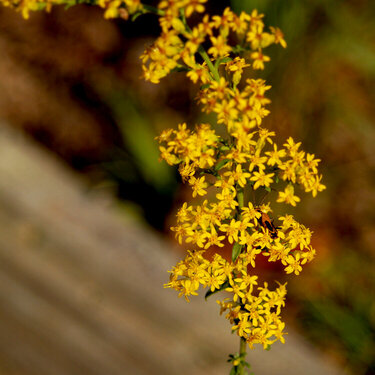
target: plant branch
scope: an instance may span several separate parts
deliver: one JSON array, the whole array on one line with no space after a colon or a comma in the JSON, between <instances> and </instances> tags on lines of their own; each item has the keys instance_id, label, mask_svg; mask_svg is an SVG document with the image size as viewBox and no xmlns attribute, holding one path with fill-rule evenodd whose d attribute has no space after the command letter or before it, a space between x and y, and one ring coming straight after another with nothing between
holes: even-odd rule
<instances>
[{"instance_id":1,"label":"plant branch","mask_svg":"<svg viewBox=\"0 0 375 375\"><path fill-rule=\"evenodd\" d=\"M209 68L211 73L212 73L214 79L218 82L220 81L220 76L217 69L215 68L210 59L208 55L202 46L201 44L198 49L198 51L201 56L207 64L208 68Z\"/></svg>"},{"instance_id":2,"label":"plant branch","mask_svg":"<svg viewBox=\"0 0 375 375\"><path fill-rule=\"evenodd\" d=\"M241 337L240 340L240 362L238 366L238 370L237 374L240 375L245 375L245 361L247 345L245 338Z\"/></svg>"}]
</instances>

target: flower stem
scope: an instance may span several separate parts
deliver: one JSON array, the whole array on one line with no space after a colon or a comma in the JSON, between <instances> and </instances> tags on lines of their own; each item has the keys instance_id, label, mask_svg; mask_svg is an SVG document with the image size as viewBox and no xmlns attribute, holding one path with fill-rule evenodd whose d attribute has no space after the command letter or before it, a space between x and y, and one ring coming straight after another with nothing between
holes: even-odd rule
<instances>
[{"instance_id":1,"label":"flower stem","mask_svg":"<svg viewBox=\"0 0 375 375\"><path fill-rule=\"evenodd\" d=\"M218 82L220 81L220 76L217 69L215 68L210 59L208 55L202 46L201 44L198 49L198 51L201 56L207 64L207 65L210 70L212 74L214 79Z\"/></svg>"},{"instance_id":2,"label":"flower stem","mask_svg":"<svg viewBox=\"0 0 375 375\"><path fill-rule=\"evenodd\" d=\"M237 375L245 375L245 361L247 345L246 340L245 338L241 337L240 340L240 355L241 361L238 367Z\"/></svg>"},{"instance_id":3,"label":"flower stem","mask_svg":"<svg viewBox=\"0 0 375 375\"><path fill-rule=\"evenodd\" d=\"M238 191L237 192L237 200L239 205L239 209L243 208L244 206L244 191L242 190Z\"/></svg>"},{"instance_id":4,"label":"flower stem","mask_svg":"<svg viewBox=\"0 0 375 375\"><path fill-rule=\"evenodd\" d=\"M160 16L164 16L165 14L166 13L162 10L152 6L144 4L142 4L143 6L144 11L148 13L152 13L157 15Z\"/></svg>"}]
</instances>

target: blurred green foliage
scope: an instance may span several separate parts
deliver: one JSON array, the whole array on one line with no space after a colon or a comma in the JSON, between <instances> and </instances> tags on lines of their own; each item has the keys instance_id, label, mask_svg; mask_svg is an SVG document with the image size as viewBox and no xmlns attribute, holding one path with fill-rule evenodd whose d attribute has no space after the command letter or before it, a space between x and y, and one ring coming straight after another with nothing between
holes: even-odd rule
<instances>
[{"instance_id":1,"label":"blurred green foliage","mask_svg":"<svg viewBox=\"0 0 375 375\"><path fill-rule=\"evenodd\" d=\"M123 92L113 92L107 102L110 106L115 120L120 130L125 146L133 156L136 168L141 174L145 182L152 185L159 191L167 191L170 195L171 191L171 184L175 181L171 169L164 163L158 162L159 154L158 145L155 141L156 133L152 128L148 118L141 113L141 109L137 107L134 101ZM120 178L126 178L126 170L122 170L120 175L116 174Z\"/></svg>"},{"instance_id":2,"label":"blurred green foliage","mask_svg":"<svg viewBox=\"0 0 375 375\"><path fill-rule=\"evenodd\" d=\"M177 182L176 176L168 165L159 161L159 154L158 145L154 138L158 135L153 127L147 111L142 110L142 105L136 98L132 98L131 93L124 90L111 90L105 97L105 101L120 132L123 147L115 147L111 148L105 160L99 165L108 175L108 177L117 183L119 196L127 203L126 207L132 207L133 214L142 209L142 216L158 230L164 230L164 220L159 220L169 212ZM139 206L134 212L134 203Z\"/></svg>"}]
</instances>

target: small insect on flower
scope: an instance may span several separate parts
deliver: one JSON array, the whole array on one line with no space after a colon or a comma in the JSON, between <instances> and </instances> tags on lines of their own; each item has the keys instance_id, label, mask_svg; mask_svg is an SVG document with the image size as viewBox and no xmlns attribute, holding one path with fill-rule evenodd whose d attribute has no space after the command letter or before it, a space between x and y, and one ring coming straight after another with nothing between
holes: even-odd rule
<instances>
[{"instance_id":1,"label":"small insect on flower","mask_svg":"<svg viewBox=\"0 0 375 375\"><path fill-rule=\"evenodd\" d=\"M261 212L261 217L258 219L257 219L260 225L269 231L270 233L271 238L274 239L278 237L278 233L277 229L278 229L268 215L260 210L261 209L256 209L260 214Z\"/></svg>"}]
</instances>

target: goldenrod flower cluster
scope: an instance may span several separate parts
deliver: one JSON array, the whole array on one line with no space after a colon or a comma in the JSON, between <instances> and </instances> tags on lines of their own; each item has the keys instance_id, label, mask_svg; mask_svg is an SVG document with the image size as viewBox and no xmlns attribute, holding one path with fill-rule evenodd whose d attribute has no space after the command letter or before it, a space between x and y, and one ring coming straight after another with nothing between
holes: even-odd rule
<instances>
[{"instance_id":1,"label":"goldenrod flower cluster","mask_svg":"<svg viewBox=\"0 0 375 375\"><path fill-rule=\"evenodd\" d=\"M303 191L314 195L325 189L317 168L320 160L300 149L301 144L289 137L281 147L274 141L276 134L262 126L263 118L269 114L266 92L271 88L262 79L242 78L246 69L261 70L270 59L263 50L273 44L280 44L284 49L287 45L279 28L265 28L262 15L255 10L250 14L243 12L239 16L226 7L222 15L210 16L204 13L206 0L161 0L156 9L137 0L98 0L92 2L105 9L105 18L134 16L151 11L160 17L161 35L141 56L144 79L156 84L172 71L185 71L188 78L200 87L197 99L205 113L216 113L217 123L223 127L218 133L210 124L198 124L193 131L185 124L179 124L176 130L170 129L163 131L159 137L161 157L169 164L178 166L183 181L190 185L193 198L199 199L196 205L185 203L177 212L177 225L171 228L180 243L185 242L193 247L186 257L174 267L166 287L175 289L188 300L190 295L196 295L199 287L208 288L207 296L225 290L229 296L218 302L235 332L252 347L258 342L265 348L277 340L284 342L284 324L280 318L281 308L285 305L286 287L279 284L275 290L270 290L267 283L258 286L258 278L254 273L257 256L267 257L269 262L281 262L286 273L299 275L303 265L314 259L315 251L311 245L312 232L290 215L279 216L273 224L271 203L264 204L259 198L259 194L273 196L275 202L294 206L302 200L297 194ZM16 7L27 18L30 10L49 9L53 3L70 5L83 1L58 0L0 0L3 5ZM227 242L233 246L232 258L229 262L216 253L211 260L204 252L211 247L222 248ZM200 21L191 21L193 15L201 15Z\"/></svg>"},{"instance_id":2,"label":"goldenrod flower cluster","mask_svg":"<svg viewBox=\"0 0 375 375\"><path fill-rule=\"evenodd\" d=\"M185 260L179 262L174 268L172 276L168 286L179 290L180 296L184 296L197 295L197 291L200 285L209 288L211 292L225 287L225 290L233 294L233 298L227 298L219 302L221 309L221 313L226 312L226 318L232 323L232 330L236 331L240 336L245 337L251 348L256 343L260 343L266 348L278 339L284 342L283 331L285 324L281 321L279 316L281 309L285 304L286 286L281 284L275 291L270 291L266 282L262 287L258 286L258 277L247 272L247 267L250 263L249 257L245 254L241 254L236 263L226 261L217 253L211 261L203 257L204 251L189 252Z\"/></svg>"},{"instance_id":3,"label":"goldenrod flower cluster","mask_svg":"<svg viewBox=\"0 0 375 375\"><path fill-rule=\"evenodd\" d=\"M145 12L140 0L71 0L0 0L0 4L7 7L11 7L20 12L25 19L28 19L30 11L46 10L48 12L50 11L53 5L64 5L68 7L75 5L84 3L92 5L97 5L105 9L104 17L107 18L121 17L127 20L131 14L132 15Z\"/></svg>"},{"instance_id":4,"label":"goldenrod flower cluster","mask_svg":"<svg viewBox=\"0 0 375 375\"><path fill-rule=\"evenodd\" d=\"M186 21L194 12L204 12L203 4L208 0L164 0L159 3L160 25L162 29L161 35L155 42L142 56L144 78L154 83L158 82L175 68L181 68L188 69L188 77L195 83L207 84L214 78L224 96L228 82L223 76L221 80L216 68L224 64L227 75L231 76L235 87L239 82L244 68L248 66L243 58L237 57L233 59L228 56L234 53L248 54L254 69L264 69L264 63L271 59L262 53L262 49L274 43L279 43L285 47L286 43L280 30L272 27L269 32L265 31L265 27L262 21L263 16L255 11L250 15L243 12L238 16L228 8L225 9L222 16L212 16L204 15L202 21L191 28ZM233 109L233 103L224 102L231 115L235 116L237 109ZM234 37L242 43L230 46L230 40ZM210 43L207 55L202 46L206 42ZM197 61L197 52L203 57L205 62ZM216 67L212 66L211 60L215 60ZM249 97L244 93L244 102ZM220 113L220 107L215 108ZM237 95L234 99L240 99Z\"/></svg>"},{"instance_id":5,"label":"goldenrod flower cluster","mask_svg":"<svg viewBox=\"0 0 375 375\"><path fill-rule=\"evenodd\" d=\"M171 228L180 243L184 241L195 248L172 269L169 283L165 286L175 289L188 300L190 295L196 295L200 286L209 289L208 295L221 290L229 292L230 297L218 302L232 325L232 329L252 347L259 342L266 348L278 339L284 342L283 333L284 325L279 316L287 293L284 284L272 291L266 283L263 287L257 285L257 276L252 272L258 255L266 257L269 262L281 261L286 273L300 274L303 265L315 258L315 251L311 245L311 231L289 215L277 218L278 228L270 218L272 211L270 204L262 204L249 198L258 190L265 194L277 192L276 201L294 206L301 200L295 191L311 192L313 196L325 188L317 169L320 160L300 149L301 144L289 137L281 147L274 142L275 133L261 126L263 118L268 115L266 92L271 88L262 79L241 79L245 68L262 69L269 58L262 50L275 42L286 46L281 31L275 28L266 31L262 21L263 15L256 13L235 15L228 7L220 17L204 15L202 20L192 27L187 22L190 1L162 1L158 8L163 12L160 21L163 33L142 56L144 78L156 84L172 70L185 70L190 79L201 86L197 99L205 113L216 113L217 124L223 124L226 131L219 134L208 124L199 124L192 131L183 123L175 130L167 129L159 137L161 158L171 165L178 165L181 176L192 188L192 196L200 198L197 205L183 204L177 214L177 225ZM205 258L205 251L212 246L223 247L226 243L233 244L232 261L228 262L217 254L211 259ZM200 6L204 1L193 3Z\"/></svg>"},{"instance_id":6,"label":"goldenrod flower cluster","mask_svg":"<svg viewBox=\"0 0 375 375\"><path fill-rule=\"evenodd\" d=\"M6 7L11 7L20 12L25 19L29 18L29 11L45 10L49 12L51 9L53 4L61 4L65 2L62 0L30 0L0 0L1 4Z\"/></svg>"}]
</instances>

